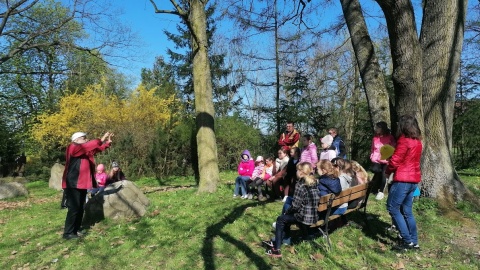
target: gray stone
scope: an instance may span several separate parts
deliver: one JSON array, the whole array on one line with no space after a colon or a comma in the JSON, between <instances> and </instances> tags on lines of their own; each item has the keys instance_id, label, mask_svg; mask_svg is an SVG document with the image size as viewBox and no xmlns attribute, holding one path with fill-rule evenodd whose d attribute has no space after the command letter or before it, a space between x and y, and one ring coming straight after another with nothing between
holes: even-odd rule
<instances>
[{"instance_id":1,"label":"gray stone","mask_svg":"<svg viewBox=\"0 0 480 270\"><path fill-rule=\"evenodd\" d=\"M16 176L18 177L9 176L8 177L0 178L0 184L15 182L21 183L24 184L28 182L26 178L24 177Z\"/></svg>"},{"instance_id":2,"label":"gray stone","mask_svg":"<svg viewBox=\"0 0 480 270\"><path fill-rule=\"evenodd\" d=\"M113 219L119 219L140 217L144 215L150 202L140 189L132 182L127 180L123 180L112 184L106 187L104 191L98 193L87 202L85 206L85 212L83 222L83 227L88 227L106 218Z\"/></svg>"},{"instance_id":3,"label":"gray stone","mask_svg":"<svg viewBox=\"0 0 480 270\"><path fill-rule=\"evenodd\" d=\"M28 192L24 185L20 183L16 182L10 182L8 183L0 184L0 200L6 199L9 198L13 198L21 196L27 196Z\"/></svg>"},{"instance_id":4,"label":"gray stone","mask_svg":"<svg viewBox=\"0 0 480 270\"><path fill-rule=\"evenodd\" d=\"M49 187L59 191L62 190L62 179L65 167L65 166L57 162L57 163L54 164L51 169L51 175L49 181Z\"/></svg>"}]
</instances>

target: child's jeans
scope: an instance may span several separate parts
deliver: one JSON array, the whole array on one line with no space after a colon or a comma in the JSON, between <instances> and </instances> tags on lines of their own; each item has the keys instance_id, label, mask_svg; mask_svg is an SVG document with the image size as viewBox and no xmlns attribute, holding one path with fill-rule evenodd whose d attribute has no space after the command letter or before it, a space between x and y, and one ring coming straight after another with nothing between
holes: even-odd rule
<instances>
[{"instance_id":1,"label":"child's jeans","mask_svg":"<svg viewBox=\"0 0 480 270\"><path fill-rule=\"evenodd\" d=\"M252 181L250 185L253 189L257 188L258 194L263 196L262 191L262 187L265 185L265 181L262 179L258 177L253 180Z\"/></svg>"},{"instance_id":2,"label":"child's jeans","mask_svg":"<svg viewBox=\"0 0 480 270\"><path fill-rule=\"evenodd\" d=\"M238 176L236 179L235 184L234 195L239 195L239 189L241 189L241 192L243 196L247 195L246 186L246 182L251 178L247 176Z\"/></svg>"}]
</instances>

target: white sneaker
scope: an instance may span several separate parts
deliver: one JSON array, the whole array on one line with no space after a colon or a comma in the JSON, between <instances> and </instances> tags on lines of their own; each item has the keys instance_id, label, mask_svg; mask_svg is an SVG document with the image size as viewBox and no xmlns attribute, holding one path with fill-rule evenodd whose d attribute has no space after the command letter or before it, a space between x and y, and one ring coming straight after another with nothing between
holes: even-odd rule
<instances>
[{"instance_id":1,"label":"white sneaker","mask_svg":"<svg viewBox=\"0 0 480 270\"><path fill-rule=\"evenodd\" d=\"M272 225L273 228L276 229L276 222L273 222Z\"/></svg>"},{"instance_id":2,"label":"white sneaker","mask_svg":"<svg viewBox=\"0 0 480 270\"><path fill-rule=\"evenodd\" d=\"M384 197L384 193L382 192L378 192L375 198L377 200L382 200Z\"/></svg>"},{"instance_id":3,"label":"white sneaker","mask_svg":"<svg viewBox=\"0 0 480 270\"><path fill-rule=\"evenodd\" d=\"M247 196L247 198L251 200L252 198L253 200L253 195L249 193Z\"/></svg>"},{"instance_id":4,"label":"white sneaker","mask_svg":"<svg viewBox=\"0 0 480 270\"><path fill-rule=\"evenodd\" d=\"M282 201L283 202L285 203L288 197L289 196L285 196Z\"/></svg>"},{"instance_id":5,"label":"white sneaker","mask_svg":"<svg viewBox=\"0 0 480 270\"><path fill-rule=\"evenodd\" d=\"M247 199L247 195L242 195L241 198L243 199Z\"/></svg>"}]
</instances>

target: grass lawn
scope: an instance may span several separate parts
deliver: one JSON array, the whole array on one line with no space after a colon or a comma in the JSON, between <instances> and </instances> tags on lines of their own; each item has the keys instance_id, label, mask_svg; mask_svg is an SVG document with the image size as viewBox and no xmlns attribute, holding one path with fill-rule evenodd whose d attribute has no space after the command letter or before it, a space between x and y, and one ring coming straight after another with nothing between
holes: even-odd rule
<instances>
[{"instance_id":1,"label":"grass lawn","mask_svg":"<svg viewBox=\"0 0 480 270\"><path fill-rule=\"evenodd\" d=\"M385 230L390 224L390 219L385 209L385 201L376 201L372 195L367 208L368 226L360 212L348 217L359 226L348 226L337 229L331 234L332 250L327 252L324 238L282 247L283 258L273 259L264 254L265 250L261 245L261 240L269 239L273 234L271 225L283 206L280 202L261 202L232 198L234 173L222 173L222 181L216 194L198 194L192 178L173 178L160 182L165 186L177 186L177 188L162 188L155 179L143 179L135 183L146 192L151 202L148 213L140 219L121 221L104 220L92 227L86 237L79 240L66 241L61 238L66 211L60 209L61 193L48 188L48 183L40 181L27 184L30 196L0 202L0 269L237 269L432 269L480 269L480 216L469 203L457 203L458 211L448 215L440 211L433 200L422 198L413 205L418 224L420 251L400 254L390 250L396 235ZM480 197L480 177L463 177L465 183Z\"/></svg>"}]
</instances>

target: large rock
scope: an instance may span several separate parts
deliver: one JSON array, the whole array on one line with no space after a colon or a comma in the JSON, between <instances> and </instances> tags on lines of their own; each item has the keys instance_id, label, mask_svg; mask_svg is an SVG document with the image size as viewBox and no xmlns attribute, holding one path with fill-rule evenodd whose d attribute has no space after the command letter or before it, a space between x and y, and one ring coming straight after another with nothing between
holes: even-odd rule
<instances>
[{"instance_id":1,"label":"large rock","mask_svg":"<svg viewBox=\"0 0 480 270\"><path fill-rule=\"evenodd\" d=\"M85 213L83 221L83 226L88 227L106 218L115 219L119 219L137 217L143 216L146 212L147 207L150 203L148 199L138 187L133 182L126 180L117 182L110 185L102 192L100 192L88 201L85 206Z\"/></svg>"},{"instance_id":2,"label":"large rock","mask_svg":"<svg viewBox=\"0 0 480 270\"><path fill-rule=\"evenodd\" d=\"M8 177L0 178L0 184L15 182L19 182L18 183L24 184L28 182L26 178L25 177L21 177L17 176L17 177L10 176Z\"/></svg>"},{"instance_id":3,"label":"large rock","mask_svg":"<svg viewBox=\"0 0 480 270\"><path fill-rule=\"evenodd\" d=\"M54 164L51 169L51 175L49 181L49 187L54 189L57 190L62 190L62 179L65 167L65 166L57 162L57 163Z\"/></svg>"},{"instance_id":4,"label":"large rock","mask_svg":"<svg viewBox=\"0 0 480 270\"><path fill-rule=\"evenodd\" d=\"M21 196L27 196L28 192L26 188L25 188L23 184L16 182L12 182L8 183L0 184L0 200L6 199L9 198L13 198Z\"/></svg>"}]
</instances>

